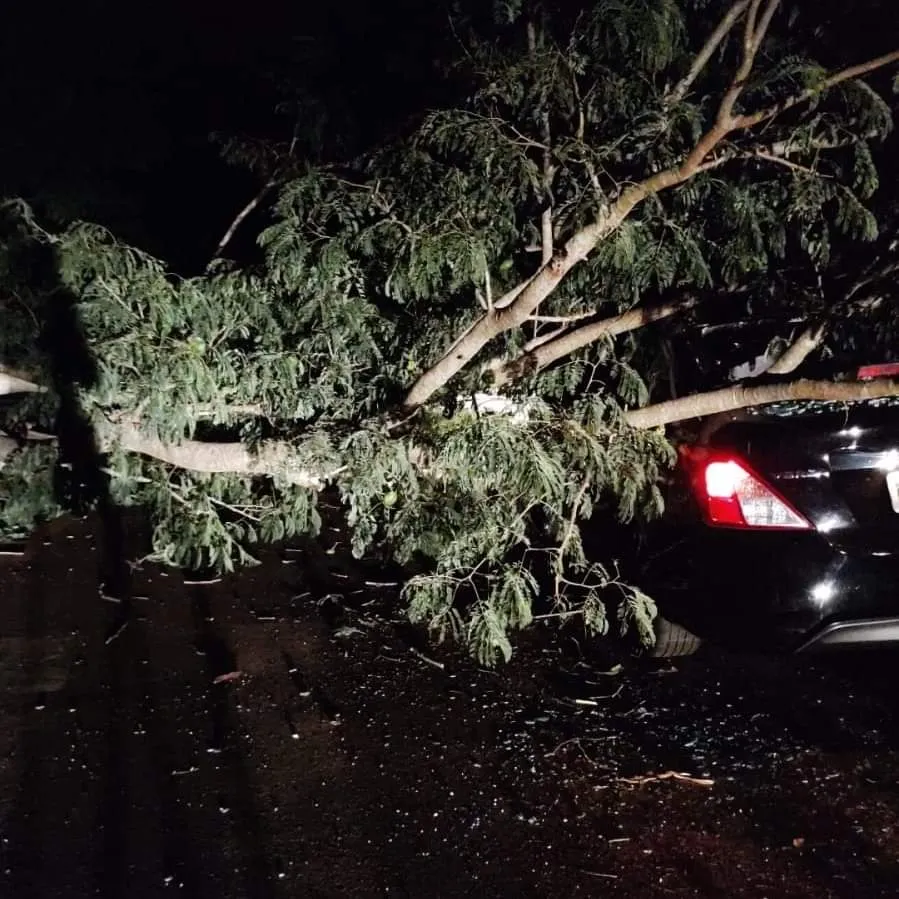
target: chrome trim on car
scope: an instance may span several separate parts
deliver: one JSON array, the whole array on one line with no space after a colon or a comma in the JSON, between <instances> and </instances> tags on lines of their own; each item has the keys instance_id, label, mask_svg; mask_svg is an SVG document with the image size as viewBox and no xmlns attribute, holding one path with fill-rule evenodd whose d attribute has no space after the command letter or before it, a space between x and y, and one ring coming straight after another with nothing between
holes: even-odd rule
<instances>
[{"instance_id":1,"label":"chrome trim on car","mask_svg":"<svg viewBox=\"0 0 899 899\"><path fill-rule=\"evenodd\" d=\"M797 653L842 647L882 644L899 643L899 618L890 617L837 622L830 624L814 635L797 649Z\"/></svg>"}]
</instances>

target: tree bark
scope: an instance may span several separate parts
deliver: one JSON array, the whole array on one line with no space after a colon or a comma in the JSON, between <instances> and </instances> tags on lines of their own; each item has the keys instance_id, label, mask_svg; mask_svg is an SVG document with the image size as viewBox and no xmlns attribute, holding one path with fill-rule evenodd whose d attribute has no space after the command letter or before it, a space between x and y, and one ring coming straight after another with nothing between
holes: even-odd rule
<instances>
[{"instance_id":1,"label":"tree bark","mask_svg":"<svg viewBox=\"0 0 899 899\"><path fill-rule=\"evenodd\" d=\"M821 343L825 333L824 326L806 328L795 342L768 368L767 373L772 374L788 374L796 370L802 363Z\"/></svg>"},{"instance_id":2,"label":"tree bark","mask_svg":"<svg viewBox=\"0 0 899 899\"><path fill-rule=\"evenodd\" d=\"M0 368L0 395L10 395L20 393L41 393L46 392L46 388L28 379L25 374L7 369Z\"/></svg>"},{"instance_id":3,"label":"tree bark","mask_svg":"<svg viewBox=\"0 0 899 899\"><path fill-rule=\"evenodd\" d=\"M485 371L492 375L492 387L498 388L529 374L533 374L572 353L607 336L614 336L641 328L653 322L664 319L695 306L699 300L689 298L656 306L640 307L603 320L575 328L530 349L511 360L493 359L485 367Z\"/></svg>"},{"instance_id":4,"label":"tree bark","mask_svg":"<svg viewBox=\"0 0 899 899\"><path fill-rule=\"evenodd\" d=\"M625 416L627 422L633 427L643 429L663 426L677 422L754 406L786 401L812 400L846 402L894 396L899 396L899 381L884 379L841 382L802 380L787 383L752 386L734 386L664 402L627 412Z\"/></svg>"},{"instance_id":5,"label":"tree bark","mask_svg":"<svg viewBox=\"0 0 899 899\"><path fill-rule=\"evenodd\" d=\"M98 446L104 453L116 448L150 457L179 468L198 472L225 473L252 476L271 476L283 479L294 485L316 490L321 488L340 471L311 471L300 463L297 451L286 441L272 441L262 444L255 451L240 443L218 443L189 440L168 444L143 432L131 422L103 422L95 425Z\"/></svg>"}]
</instances>

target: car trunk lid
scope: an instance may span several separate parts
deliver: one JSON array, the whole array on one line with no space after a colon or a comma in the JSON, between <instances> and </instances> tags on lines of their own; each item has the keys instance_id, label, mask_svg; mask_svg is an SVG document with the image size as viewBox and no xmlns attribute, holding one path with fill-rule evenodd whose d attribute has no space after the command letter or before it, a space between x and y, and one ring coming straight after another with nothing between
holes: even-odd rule
<instances>
[{"instance_id":1,"label":"car trunk lid","mask_svg":"<svg viewBox=\"0 0 899 899\"><path fill-rule=\"evenodd\" d=\"M878 554L899 553L899 404L891 400L848 405L820 404L791 404L791 408L762 407L747 419L727 425L712 436L713 445L739 453L837 548L855 553Z\"/></svg>"}]
</instances>

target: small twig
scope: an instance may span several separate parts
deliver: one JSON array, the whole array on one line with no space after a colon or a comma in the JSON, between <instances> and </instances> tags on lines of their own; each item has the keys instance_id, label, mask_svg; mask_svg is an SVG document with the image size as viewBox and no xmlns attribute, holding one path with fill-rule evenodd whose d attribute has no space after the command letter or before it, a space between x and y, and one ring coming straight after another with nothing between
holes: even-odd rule
<instances>
[{"instance_id":1,"label":"small twig","mask_svg":"<svg viewBox=\"0 0 899 899\"><path fill-rule=\"evenodd\" d=\"M536 621L539 620L562 619L578 616L583 614L583 610L579 608L577 609L567 610L551 613L544 613L533 616L532 620Z\"/></svg>"},{"instance_id":2,"label":"small twig","mask_svg":"<svg viewBox=\"0 0 899 899\"><path fill-rule=\"evenodd\" d=\"M550 332L535 337L524 345L518 358L532 352L542 346L566 334L569 330L568 326L564 324Z\"/></svg>"},{"instance_id":3,"label":"small twig","mask_svg":"<svg viewBox=\"0 0 899 899\"><path fill-rule=\"evenodd\" d=\"M424 653L414 647L409 647L410 652L424 662L440 670L445 670L445 665L442 663L428 656Z\"/></svg>"},{"instance_id":4,"label":"small twig","mask_svg":"<svg viewBox=\"0 0 899 899\"><path fill-rule=\"evenodd\" d=\"M622 692L624 688L624 684L622 682L615 691L609 694L603 695L597 698L605 700L610 699L617 698Z\"/></svg>"},{"instance_id":5,"label":"small twig","mask_svg":"<svg viewBox=\"0 0 899 899\"><path fill-rule=\"evenodd\" d=\"M14 548L0 547L0 556L11 556L20 557L25 555L25 549L21 548Z\"/></svg>"},{"instance_id":6,"label":"small twig","mask_svg":"<svg viewBox=\"0 0 899 899\"><path fill-rule=\"evenodd\" d=\"M748 154L749 158L756 158L768 161L798 171L820 177L828 178L832 176L825 175L807 166L802 165L784 157L762 151L757 151Z\"/></svg>"},{"instance_id":7,"label":"small twig","mask_svg":"<svg viewBox=\"0 0 899 899\"><path fill-rule=\"evenodd\" d=\"M219 259L221 254L230 242L241 224L258 206L270 190L278 183L276 179L269 179L260 190L240 211L235 217L216 247L207 270L211 267L212 263ZM294 147L291 143L291 152Z\"/></svg>"},{"instance_id":8,"label":"small twig","mask_svg":"<svg viewBox=\"0 0 899 899\"><path fill-rule=\"evenodd\" d=\"M228 503L211 496L208 498L211 503L246 519L255 523L260 523L261 519L258 517L250 514L239 507Z\"/></svg>"},{"instance_id":9,"label":"small twig","mask_svg":"<svg viewBox=\"0 0 899 899\"><path fill-rule=\"evenodd\" d=\"M671 779L690 783L698 786L709 787L713 786L715 782L712 778L702 778L696 777L680 772L671 770L657 774L637 776L628 778L619 778L617 782L638 786L653 782L657 782Z\"/></svg>"},{"instance_id":10,"label":"small twig","mask_svg":"<svg viewBox=\"0 0 899 899\"><path fill-rule=\"evenodd\" d=\"M544 754L544 758L551 758L555 756L564 748L570 745L575 745L580 751L585 758L593 764L595 764L595 760L588 755L585 751L582 744L585 742L605 742L610 738L604 737L586 737L582 736L567 739L558 744L554 749Z\"/></svg>"},{"instance_id":11,"label":"small twig","mask_svg":"<svg viewBox=\"0 0 899 899\"><path fill-rule=\"evenodd\" d=\"M125 619L118 628L111 633L104 641L105 645L109 645L119 637L124 631L128 625L129 621Z\"/></svg>"}]
</instances>

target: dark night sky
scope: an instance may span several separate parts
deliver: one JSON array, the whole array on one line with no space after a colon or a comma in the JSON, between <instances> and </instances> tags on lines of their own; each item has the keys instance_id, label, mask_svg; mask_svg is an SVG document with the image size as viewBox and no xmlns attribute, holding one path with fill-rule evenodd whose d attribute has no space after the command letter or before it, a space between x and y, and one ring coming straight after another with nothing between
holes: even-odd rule
<instances>
[{"instance_id":1,"label":"dark night sky","mask_svg":"<svg viewBox=\"0 0 899 899\"><path fill-rule=\"evenodd\" d=\"M207 136L214 131L286 138L288 125L272 113L278 98L269 73L296 71L296 60L312 50L317 60L311 87L338 101L355 127L357 146L392 131L403 118L440 97L433 56L446 53L445 5L439 0L346 0L341 4L260 0L239 4L231 0L163 0L150 4L95 0L67 3L56 0L6 1L0 20L0 193L50 199L61 213L101 221L125 238L167 258L180 271L200 267L232 215L253 193L253 180L224 166ZM830 6L839 26L828 29L826 51L837 63L883 51L899 37L897 0L820 4L815 0L815 10Z\"/></svg>"},{"instance_id":2,"label":"dark night sky","mask_svg":"<svg viewBox=\"0 0 899 899\"><path fill-rule=\"evenodd\" d=\"M0 195L49 196L60 212L98 220L183 268L200 264L236 210L252 195L254 181L223 164L208 137L211 131L286 138L290 124L273 113L278 97L271 75L296 70L296 60L314 51L317 62L311 90L325 90L349 109L361 141L375 139L425 102L422 85L434 84L431 49L444 21L436 3L395 2L334 5L260 0L249 3L165 0L145 7L106 0L85 0L76 4L42 0L10 5L0 14L0 123Z\"/></svg>"}]
</instances>

